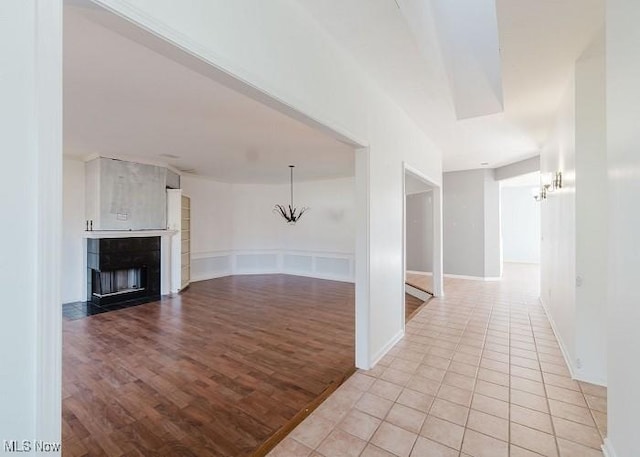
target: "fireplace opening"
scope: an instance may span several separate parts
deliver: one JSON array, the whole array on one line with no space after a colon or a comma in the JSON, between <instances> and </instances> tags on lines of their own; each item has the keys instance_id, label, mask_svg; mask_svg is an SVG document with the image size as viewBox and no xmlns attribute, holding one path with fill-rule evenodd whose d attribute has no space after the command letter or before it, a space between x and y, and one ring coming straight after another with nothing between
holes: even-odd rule
<instances>
[{"instance_id":1,"label":"fireplace opening","mask_svg":"<svg viewBox=\"0 0 640 457\"><path fill-rule=\"evenodd\" d=\"M160 299L160 237L131 237L129 238L104 238L87 240L87 301L95 305L111 307L125 303L151 301Z\"/></svg>"},{"instance_id":2,"label":"fireplace opening","mask_svg":"<svg viewBox=\"0 0 640 457\"><path fill-rule=\"evenodd\" d=\"M132 268L109 271L99 271L93 270L92 287L93 285L92 295L96 297L101 298L125 294L133 292L141 291L146 289L146 268L142 267L140 268Z\"/></svg>"}]
</instances>

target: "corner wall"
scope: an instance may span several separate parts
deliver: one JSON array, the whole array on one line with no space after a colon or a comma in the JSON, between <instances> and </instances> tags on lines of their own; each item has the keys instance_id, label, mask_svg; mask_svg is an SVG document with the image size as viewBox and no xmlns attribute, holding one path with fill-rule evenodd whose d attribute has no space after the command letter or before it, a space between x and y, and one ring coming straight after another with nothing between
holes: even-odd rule
<instances>
[{"instance_id":1,"label":"corner wall","mask_svg":"<svg viewBox=\"0 0 640 457\"><path fill-rule=\"evenodd\" d=\"M605 215L608 204L607 178L606 99L605 53L604 30L602 30L591 45L576 63L576 193L575 197L576 213L576 306L578 323L576 329L577 358L581 362L577 368L580 377L606 386L606 311L607 289L607 219Z\"/></svg>"},{"instance_id":2,"label":"corner wall","mask_svg":"<svg viewBox=\"0 0 640 457\"><path fill-rule=\"evenodd\" d=\"M0 308L0 321L3 325L0 334L0 397L2 401L0 412L0 440L16 440L19 447L23 440L60 442L61 428L61 330L60 284L62 191L62 0L13 0L0 2L0 123L2 127L0 145L5 173L1 185L0 209L4 217L0 230L0 286L3 296ZM7 451L3 444L0 454Z\"/></svg>"},{"instance_id":3,"label":"corner wall","mask_svg":"<svg viewBox=\"0 0 640 457\"><path fill-rule=\"evenodd\" d=\"M541 156L541 176L552 176L557 170L562 172L562 189L551 193L541 202L542 232L541 276L541 300L551 321L573 377L597 384L607 385L606 330L605 326L607 277L606 265L607 201L606 168L605 74L604 35L600 33L576 62L573 74L558 115L554 136L544 149Z\"/></svg>"},{"instance_id":4,"label":"corner wall","mask_svg":"<svg viewBox=\"0 0 640 457\"><path fill-rule=\"evenodd\" d=\"M147 0L94 0L107 8L175 46L156 43L156 49L192 66L210 77L224 79L226 83L263 102L359 148L356 157L358 215L363 218L358 224L356 310L356 366L370 369L404 334L403 303L403 211L404 203L403 180L405 163L439 185L441 181L441 153L419 127L372 79L344 48L300 4L286 0L263 2L231 2L224 0L193 0L188 9L178 2Z\"/></svg>"},{"instance_id":5,"label":"corner wall","mask_svg":"<svg viewBox=\"0 0 640 457\"><path fill-rule=\"evenodd\" d=\"M563 188L550 194L546 200L541 201L541 286L540 290L542 303L552 324L560 345L572 374L576 372L576 353L575 337L576 331L575 276L576 272L575 223L576 208L575 203L575 162L576 158L575 143L575 77L573 73L558 112L552 138L541 152L541 176L550 175L558 171L563 172Z\"/></svg>"},{"instance_id":6,"label":"corner wall","mask_svg":"<svg viewBox=\"0 0 640 457\"><path fill-rule=\"evenodd\" d=\"M640 62L638 55L640 44L640 2L633 0L607 0L606 5L606 45L607 165L609 194L607 211L602 216L608 218L608 273L607 325L608 436L605 442L606 457L632 457L640 455L640 440L638 436L638 423L640 416L640 366L637 362L640 351L640 288L638 284L640 276L640 214L638 207L640 200L640 132L637 125L640 114Z\"/></svg>"},{"instance_id":7,"label":"corner wall","mask_svg":"<svg viewBox=\"0 0 640 457\"><path fill-rule=\"evenodd\" d=\"M86 267L83 234L85 228L85 161L64 157L63 162L63 221L62 234L63 238L62 251L62 282L61 287L62 303L67 303L87 300L83 284L86 273Z\"/></svg>"},{"instance_id":8,"label":"corner wall","mask_svg":"<svg viewBox=\"0 0 640 457\"><path fill-rule=\"evenodd\" d=\"M501 276L500 206L499 184L494 177L494 171L489 168L443 173L443 200L444 274L470 277L482 279Z\"/></svg>"}]
</instances>

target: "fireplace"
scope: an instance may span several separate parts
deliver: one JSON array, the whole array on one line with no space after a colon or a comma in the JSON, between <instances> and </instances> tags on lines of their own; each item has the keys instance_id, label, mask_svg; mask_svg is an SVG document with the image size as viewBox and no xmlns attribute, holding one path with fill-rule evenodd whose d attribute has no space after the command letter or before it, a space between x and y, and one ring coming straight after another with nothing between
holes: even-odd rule
<instances>
[{"instance_id":1,"label":"fireplace","mask_svg":"<svg viewBox=\"0 0 640 457\"><path fill-rule=\"evenodd\" d=\"M160 285L160 237L103 238L87 240L87 301L99 306L113 306L134 300L139 301L151 301L159 299L161 294Z\"/></svg>"}]
</instances>

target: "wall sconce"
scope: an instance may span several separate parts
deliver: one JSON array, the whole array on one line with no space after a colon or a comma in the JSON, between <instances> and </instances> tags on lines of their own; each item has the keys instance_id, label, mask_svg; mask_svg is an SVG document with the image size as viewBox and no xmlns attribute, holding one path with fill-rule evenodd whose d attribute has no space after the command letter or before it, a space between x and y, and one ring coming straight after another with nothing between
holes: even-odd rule
<instances>
[{"instance_id":1,"label":"wall sconce","mask_svg":"<svg viewBox=\"0 0 640 457\"><path fill-rule=\"evenodd\" d=\"M553 186L553 190L561 189L562 187L562 173L563 172L559 171L555 173L552 185Z\"/></svg>"},{"instance_id":2,"label":"wall sconce","mask_svg":"<svg viewBox=\"0 0 640 457\"><path fill-rule=\"evenodd\" d=\"M558 171L553 174L549 173L547 174L541 175L541 185L539 191L534 190L533 194L533 198L537 201L544 200L548 198L548 194L562 188L562 172Z\"/></svg>"}]
</instances>

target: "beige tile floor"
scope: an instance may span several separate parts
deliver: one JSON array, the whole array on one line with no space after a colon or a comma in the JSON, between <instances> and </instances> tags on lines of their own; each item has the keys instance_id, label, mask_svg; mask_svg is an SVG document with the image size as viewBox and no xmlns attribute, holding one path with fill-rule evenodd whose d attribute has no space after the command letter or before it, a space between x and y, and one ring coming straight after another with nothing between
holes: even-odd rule
<instances>
[{"instance_id":1,"label":"beige tile floor","mask_svg":"<svg viewBox=\"0 0 640 457\"><path fill-rule=\"evenodd\" d=\"M344 456L379 457L540 457L602 457L600 447L606 432L606 388L572 381L549 323L538 301L538 272L536 267L515 264L506 266L504 279L498 283L452 279L445 282L446 297L432 300L407 324L405 337L371 370L357 372L304 421L268 455L275 457L340 457Z\"/></svg>"}]
</instances>

